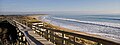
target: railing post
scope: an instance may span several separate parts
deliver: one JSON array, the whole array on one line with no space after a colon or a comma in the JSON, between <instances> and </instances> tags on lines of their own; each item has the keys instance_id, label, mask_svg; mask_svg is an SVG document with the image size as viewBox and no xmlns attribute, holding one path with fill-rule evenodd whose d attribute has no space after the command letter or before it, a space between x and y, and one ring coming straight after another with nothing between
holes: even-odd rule
<instances>
[{"instance_id":1,"label":"railing post","mask_svg":"<svg viewBox=\"0 0 120 45\"><path fill-rule=\"evenodd\" d=\"M40 28L40 36L42 36L42 30L41 29L43 28Z\"/></svg>"},{"instance_id":2,"label":"railing post","mask_svg":"<svg viewBox=\"0 0 120 45\"><path fill-rule=\"evenodd\" d=\"M48 36L49 32L48 34L48 29L46 29L47 33L47 39L48 41Z\"/></svg>"},{"instance_id":3,"label":"railing post","mask_svg":"<svg viewBox=\"0 0 120 45\"><path fill-rule=\"evenodd\" d=\"M63 32L62 34L62 38L65 38L65 34ZM62 44L65 44L65 40L62 39Z\"/></svg>"},{"instance_id":4,"label":"railing post","mask_svg":"<svg viewBox=\"0 0 120 45\"><path fill-rule=\"evenodd\" d=\"M74 35L74 42L76 42L76 37ZM75 43L74 45L76 45Z\"/></svg>"}]
</instances>

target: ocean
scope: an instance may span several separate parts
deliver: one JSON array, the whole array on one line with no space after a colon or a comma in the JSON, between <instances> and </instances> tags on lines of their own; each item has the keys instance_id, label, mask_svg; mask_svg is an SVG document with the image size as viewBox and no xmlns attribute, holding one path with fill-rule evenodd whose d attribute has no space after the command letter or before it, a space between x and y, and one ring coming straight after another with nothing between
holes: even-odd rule
<instances>
[{"instance_id":1,"label":"ocean","mask_svg":"<svg viewBox=\"0 0 120 45\"><path fill-rule=\"evenodd\" d=\"M48 15L41 17L42 21L47 22L54 25L66 28L74 30L88 33L93 34L99 35L103 37L110 38L116 40L120 40L120 15L70 15L64 14L66 15L62 15L56 14L58 15Z\"/></svg>"}]
</instances>

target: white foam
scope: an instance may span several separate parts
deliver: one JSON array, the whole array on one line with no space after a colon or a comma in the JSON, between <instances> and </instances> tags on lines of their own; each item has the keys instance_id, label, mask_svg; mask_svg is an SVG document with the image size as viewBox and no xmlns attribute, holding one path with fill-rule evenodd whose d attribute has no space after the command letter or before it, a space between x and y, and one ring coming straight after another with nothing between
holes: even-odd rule
<instances>
[{"instance_id":1,"label":"white foam","mask_svg":"<svg viewBox=\"0 0 120 45\"><path fill-rule=\"evenodd\" d=\"M96 22L86 21L82 21L74 19L63 18L53 17L55 19L65 20L72 21L85 23L94 24L102 25L109 26L113 27L120 28L120 23L112 23L108 22L110 23L106 22Z\"/></svg>"}]
</instances>

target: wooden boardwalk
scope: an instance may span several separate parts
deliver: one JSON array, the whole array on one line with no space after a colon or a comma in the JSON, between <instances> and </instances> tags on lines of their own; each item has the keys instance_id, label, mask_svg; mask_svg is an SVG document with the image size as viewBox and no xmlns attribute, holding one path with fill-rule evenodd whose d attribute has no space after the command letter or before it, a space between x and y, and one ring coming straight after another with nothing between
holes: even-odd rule
<instances>
[{"instance_id":1,"label":"wooden boardwalk","mask_svg":"<svg viewBox=\"0 0 120 45\"><path fill-rule=\"evenodd\" d=\"M25 25L22 24L14 20L12 21L16 22L16 25L15 25L11 23L11 24L15 26L22 32L23 32L29 44L30 45L56 45L51 42L47 40L41 36L33 32L35 31Z\"/></svg>"},{"instance_id":2,"label":"wooden boardwalk","mask_svg":"<svg viewBox=\"0 0 120 45\"><path fill-rule=\"evenodd\" d=\"M39 35L34 33L34 31L28 31L29 35L36 39L36 40L41 43L37 43L39 44L42 43L40 44L49 45L55 45L53 43L48 41L44 38Z\"/></svg>"}]
</instances>

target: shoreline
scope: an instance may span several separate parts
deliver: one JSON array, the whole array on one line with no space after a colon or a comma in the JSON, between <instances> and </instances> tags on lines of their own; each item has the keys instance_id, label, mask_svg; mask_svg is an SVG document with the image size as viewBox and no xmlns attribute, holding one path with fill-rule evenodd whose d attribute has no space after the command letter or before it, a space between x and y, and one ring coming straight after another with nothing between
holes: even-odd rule
<instances>
[{"instance_id":1,"label":"shoreline","mask_svg":"<svg viewBox=\"0 0 120 45\"><path fill-rule=\"evenodd\" d=\"M48 24L46 25L50 25L47 27L56 28L54 29L65 31L74 33L79 34L90 36L96 37L100 38L99 37L112 39L114 38L103 36L102 36L98 34L91 33L78 31L79 30L74 30L62 27L56 25L50 24L46 22L44 22ZM35 18L39 20L41 19L38 19L37 15ZM116 40L118 39L113 39Z\"/></svg>"},{"instance_id":2,"label":"shoreline","mask_svg":"<svg viewBox=\"0 0 120 45\"><path fill-rule=\"evenodd\" d=\"M50 28L63 31L72 33L81 35L85 35L85 36L98 38L105 40L109 40L120 41L118 40L106 37L104 37L100 35L87 33L88 32L83 32L70 29L62 27L56 25L50 24L46 22L43 22L47 24L46 25ZM89 41L82 39L83 40L89 43L91 41ZM38 16L35 16L33 17L38 19ZM40 19L39 20L40 22Z\"/></svg>"},{"instance_id":3,"label":"shoreline","mask_svg":"<svg viewBox=\"0 0 120 45\"><path fill-rule=\"evenodd\" d=\"M58 30L61 30L71 32L75 33L84 34L95 36L101 36L99 35L91 34L84 32L82 32L70 29L62 27L56 25L50 24L46 22L43 23L47 23L48 26L52 28L54 28ZM42 15L34 15L29 17L36 18L36 20L41 21L39 18L40 16L44 16Z\"/></svg>"}]
</instances>

